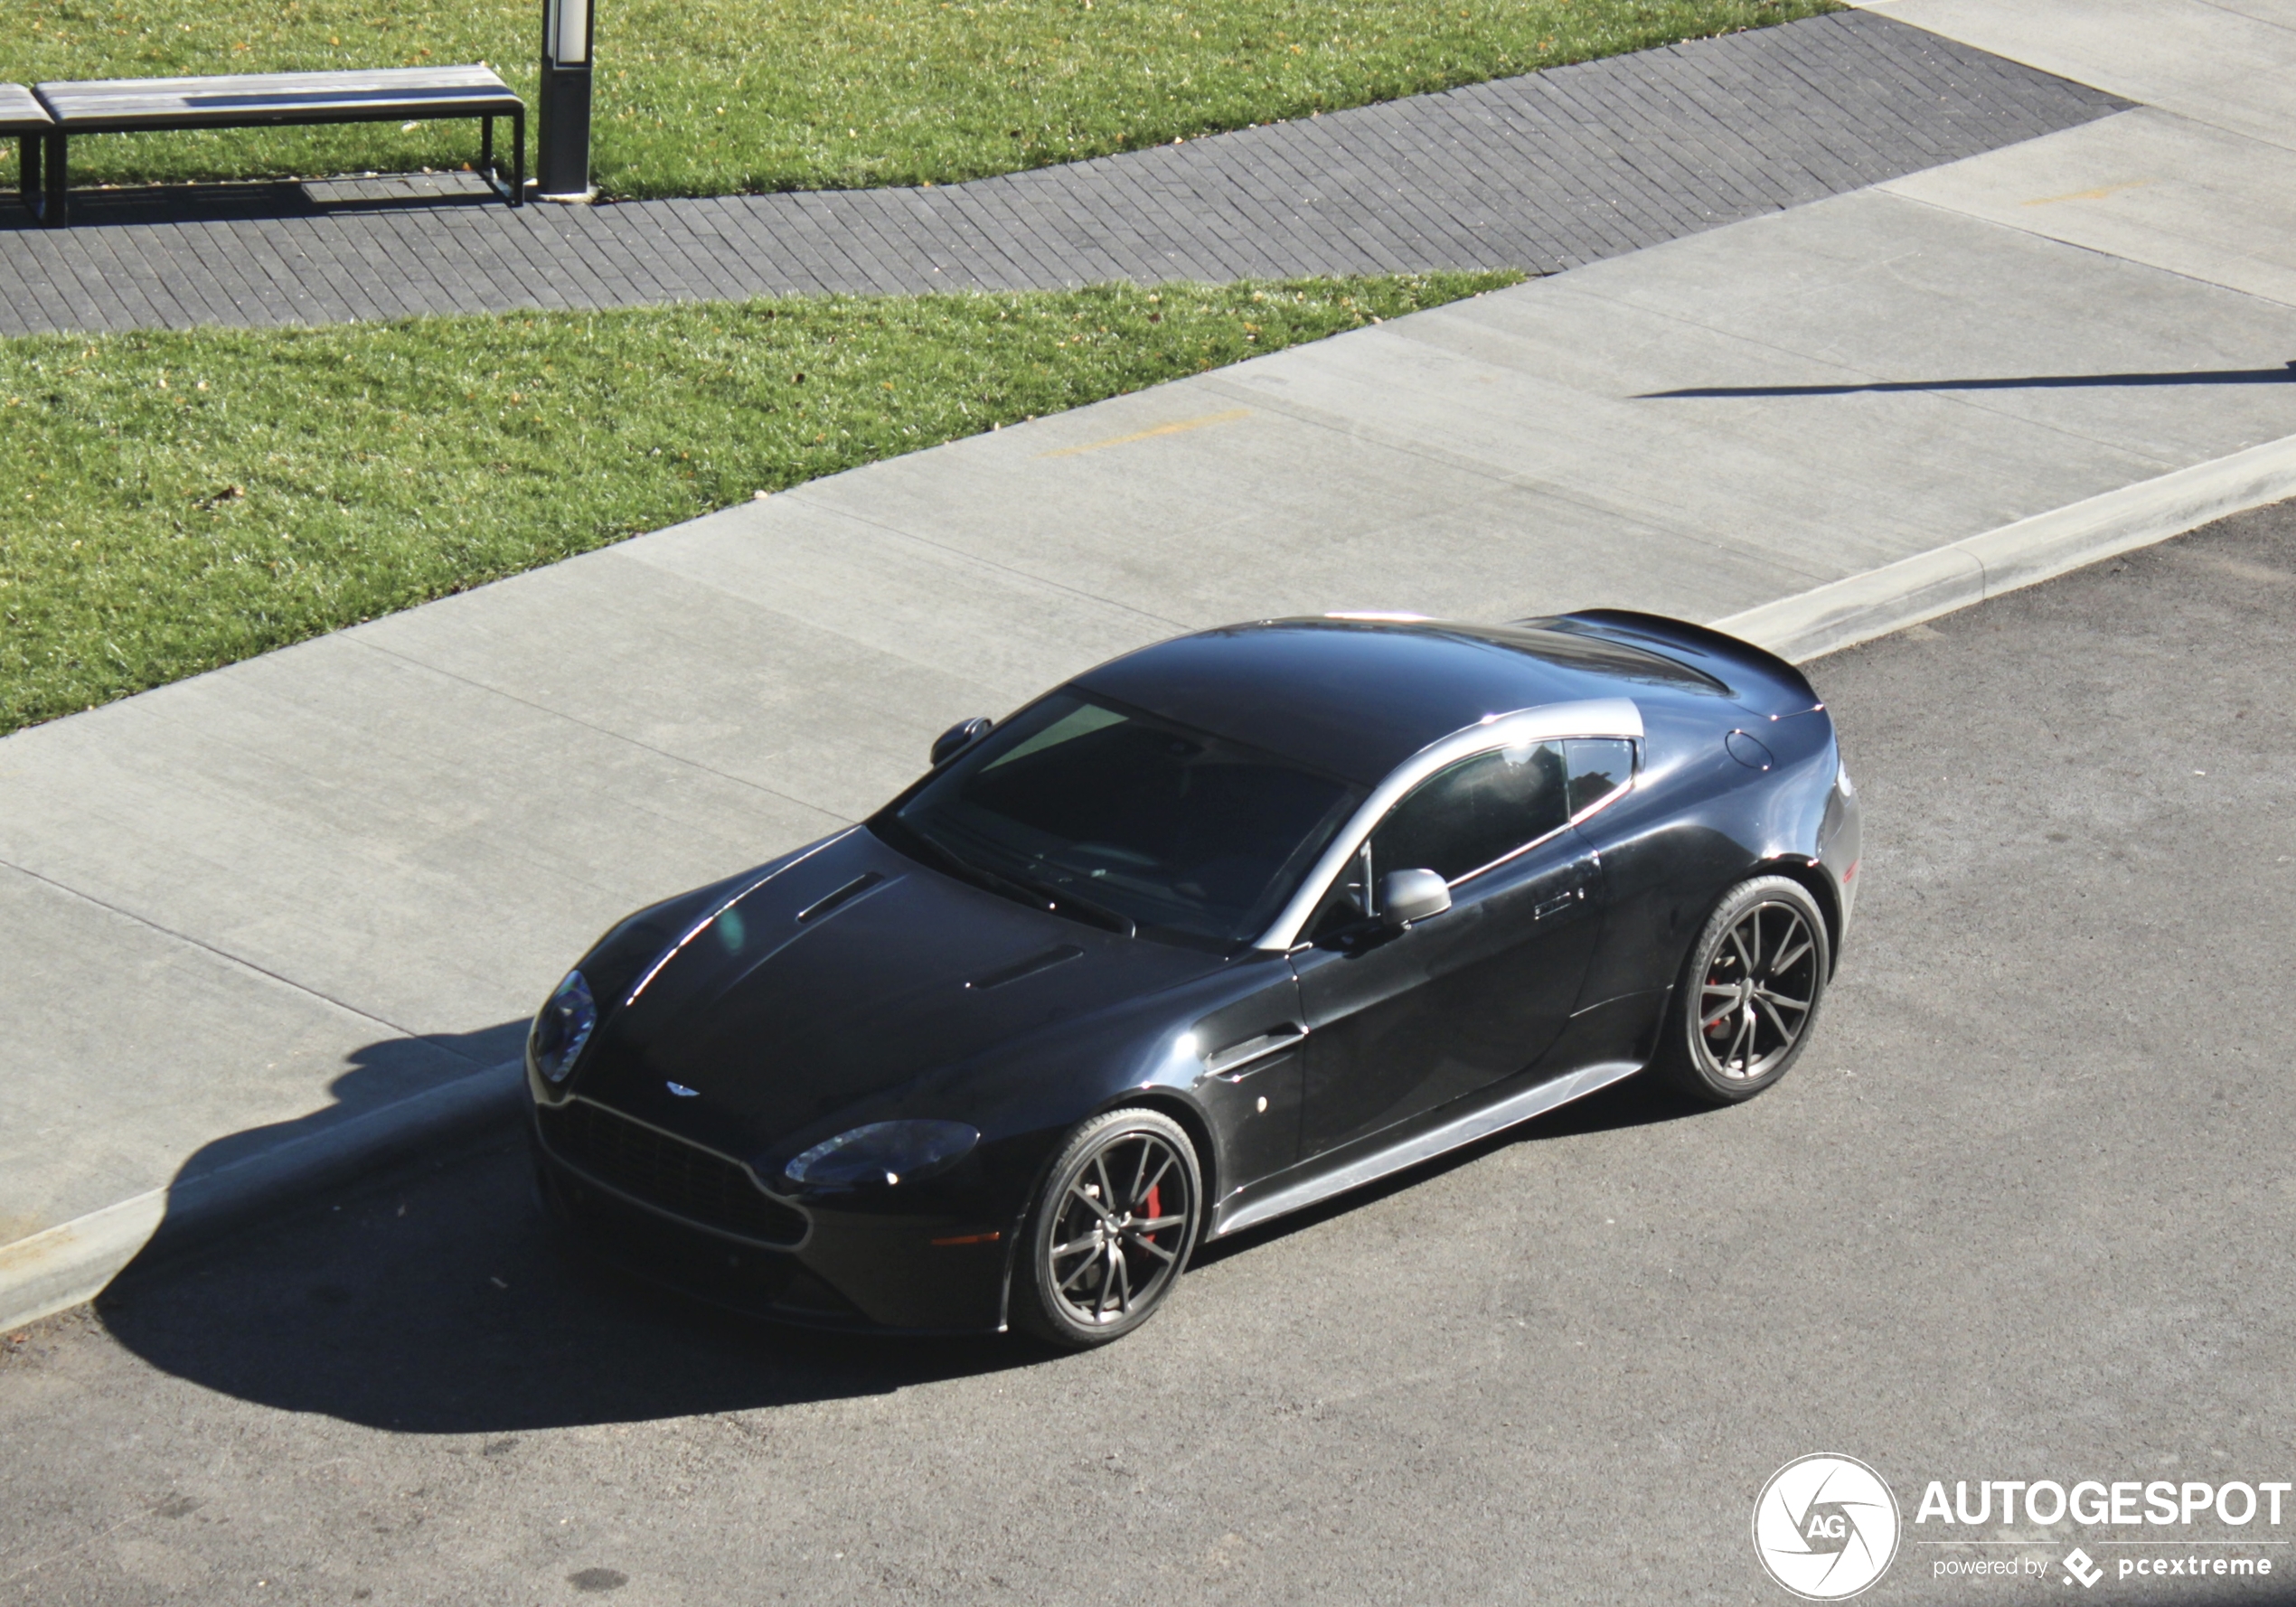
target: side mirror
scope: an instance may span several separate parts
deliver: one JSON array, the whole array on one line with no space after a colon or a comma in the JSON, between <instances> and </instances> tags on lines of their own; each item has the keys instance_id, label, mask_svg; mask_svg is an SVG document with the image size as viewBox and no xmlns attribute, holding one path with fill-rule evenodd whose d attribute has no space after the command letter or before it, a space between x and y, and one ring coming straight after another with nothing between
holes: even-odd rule
<instances>
[{"instance_id":1,"label":"side mirror","mask_svg":"<svg viewBox=\"0 0 2296 1607\"><path fill-rule=\"evenodd\" d=\"M1388 872L1379 881L1379 918L1389 928L1400 928L1447 911L1453 905L1448 885L1441 876L1430 869L1412 869Z\"/></svg>"},{"instance_id":2,"label":"side mirror","mask_svg":"<svg viewBox=\"0 0 2296 1607\"><path fill-rule=\"evenodd\" d=\"M993 721L986 717L974 717L951 727L934 741L930 752L930 764L935 769L993 729Z\"/></svg>"}]
</instances>

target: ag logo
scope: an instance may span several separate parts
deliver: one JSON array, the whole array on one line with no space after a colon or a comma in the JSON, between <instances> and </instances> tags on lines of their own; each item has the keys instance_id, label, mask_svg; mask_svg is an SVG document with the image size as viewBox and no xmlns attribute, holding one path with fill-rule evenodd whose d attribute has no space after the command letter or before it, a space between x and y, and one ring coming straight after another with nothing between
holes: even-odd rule
<instances>
[{"instance_id":1,"label":"ag logo","mask_svg":"<svg viewBox=\"0 0 2296 1607\"><path fill-rule=\"evenodd\" d=\"M1753 1526L1755 1550L1765 1569L1779 1584L1798 1596L1815 1601L1836 1601L1856 1595L1877 1581L1893 1560L1899 1540L1899 1511L1887 1487L1868 1466L1852 1458L1813 1453L1788 1463L1769 1478L1757 1499Z\"/></svg>"}]
</instances>

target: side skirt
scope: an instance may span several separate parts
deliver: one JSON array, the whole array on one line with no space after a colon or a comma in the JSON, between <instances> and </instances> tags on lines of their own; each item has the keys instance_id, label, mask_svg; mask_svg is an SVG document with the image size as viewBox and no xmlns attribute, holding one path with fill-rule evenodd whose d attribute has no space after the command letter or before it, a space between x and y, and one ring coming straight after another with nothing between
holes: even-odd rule
<instances>
[{"instance_id":1,"label":"side skirt","mask_svg":"<svg viewBox=\"0 0 2296 1607\"><path fill-rule=\"evenodd\" d=\"M1224 1215L1208 1238L1218 1238L1303 1208L1410 1167L1595 1092L1644 1069L1642 1060L1600 1062L1543 1083L1406 1139L1390 1147L1291 1185L1258 1200L1246 1201Z\"/></svg>"}]
</instances>

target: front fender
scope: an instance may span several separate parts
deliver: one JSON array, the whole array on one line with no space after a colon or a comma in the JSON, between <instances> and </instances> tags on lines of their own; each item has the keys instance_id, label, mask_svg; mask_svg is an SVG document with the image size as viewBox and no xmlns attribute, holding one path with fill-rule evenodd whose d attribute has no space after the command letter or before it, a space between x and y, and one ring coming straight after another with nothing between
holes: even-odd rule
<instances>
[{"instance_id":1,"label":"front fender","mask_svg":"<svg viewBox=\"0 0 2296 1607\"><path fill-rule=\"evenodd\" d=\"M998 1054L928 1079L903 1103L976 1111L989 1168L997 1179L993 1201L1006 1245L1003 1275L1006 1298L1027 1216L1065 1142L1077 1126L1107 1111L1136 1104L1162 1110L1181 1123L1198 1147L1208 1210L1243 1163L1232 1148L1237 1113L1205 1098L1207 1088L1238 1098L1237 1089L1211 1076L1205 1053L1270 1025L1289 1025L1297 1020L1296 985L1286 956L1247 950L1211 973L1113 1010L1087 1024L1074 1024L1003 1047ZM1271 1120L1296 1114L1277 1109Z\"/></svg>"}]
</instances>

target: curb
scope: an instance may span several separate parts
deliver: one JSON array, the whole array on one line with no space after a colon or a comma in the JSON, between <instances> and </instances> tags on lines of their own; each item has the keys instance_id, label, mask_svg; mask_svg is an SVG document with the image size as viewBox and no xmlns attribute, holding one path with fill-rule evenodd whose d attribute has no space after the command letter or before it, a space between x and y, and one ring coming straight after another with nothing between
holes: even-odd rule
<instances>
[{"instance_id":1,"label":"curb","mask_svg":"<svg viewBox=\"0 0 2296 1607\"><path fill-rule=\"evenodd\" d=\"M2207 522L2296 495L2296 436L2115 490L1714 622L1713 626L1802 663L2130 550L2168 540Z\"/></svg>"},{"instance_id":2,"label":"curb","mask_svg":"<svg viewBox=\"0 0 2296 1607\"><path fill-rule=\"evenodd\" d=\"M323 1128L193 1178L182 1179L0 1247L0 1330L9 1330L95 1298L124 1267L142 1255L173 1253L218 1235L313 1191L515 1119L524 1096L522 1063L508 1061Z\"/></svg>"},{"instance_id":3,"label":"curb","mask_svg":"<svg viewBox=\"0 0 2296 1607\"><path fill-rule=\"evenodd\" d=\"M1716 626L1799 663L1817 658L2296 493L2296 436L2099 495L1714 622ZM92 1299L131 1261L204 1240L302 1195L513 1119L523 1101L522 1066L513 1060L353 1117L204 1174L156 1189L0 1248L0 1330L11 1330Z\"/></svg>"}]
</instances>

